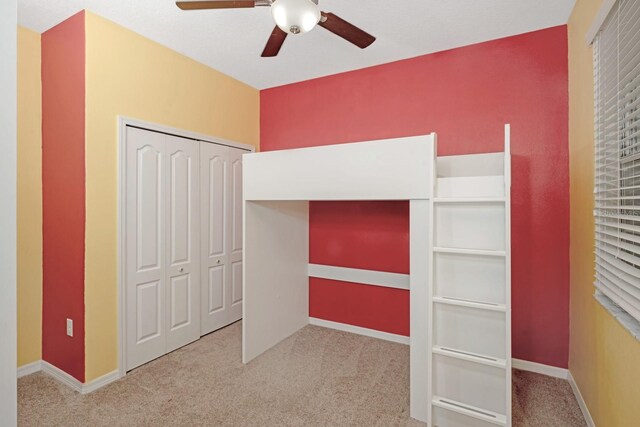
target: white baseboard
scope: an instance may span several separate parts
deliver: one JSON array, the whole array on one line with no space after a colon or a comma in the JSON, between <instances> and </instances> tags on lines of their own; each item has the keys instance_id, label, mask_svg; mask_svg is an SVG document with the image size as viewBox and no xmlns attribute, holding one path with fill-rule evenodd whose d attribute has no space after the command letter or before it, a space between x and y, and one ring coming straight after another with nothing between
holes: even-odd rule
<instances>
[{"instance_id":1,"label":"white baseboard","mask_svg":"<svg viewBox=\"0 0 640 427\"><path fill-rule=\"evenodd\" d=\"M53 365L45 361L37 361L20 367L17 374L18 378L40 371L44 372L60 382L66 385L72 389L82 394L88 394L120 378L120 374L118 370L113 371L94 380L88 383L82 383L74 377Z\"/></svg>"},{"instance_id":2,"label":"white baseboard","mask_svg":"<svg viewBox=\"0 0 640 427\"><path fill-rule=\"evenodd\" d=\"M375 330L326 320L317 318L309 317L309 324L323 327L385 340L408 345L410 342L410 338L405 336ZM518 359L512 359L512 368L523 370L563 379L568 379L568 370L566 369Z\"/></svg>"},{"instance_id":3,"label":"white baseboard","mask_svg":"<svg viewBox=\"0 0 640 427\"><path fill-rule=\"evenodd\" d=\"M591 416L587 406L577 385L570 371L568 373L568 381L572 389L588 427L595 427L595 424Z\"/></svg>"},{"instance_id":4,"label":"white baseboard","mask_svg":"<svg viewBox=\"0 0 640 427\"><path fill-rule=\"evenodd\" d=\"M81 392L83 394L88 394L117 380L121 378L119 370L115 370L111 372L104 375L93 380L88 383L83 384Z\"/></svg>"},{"instance_id":5,"label":"white baseboard","mask_svg":"<svg viewBox=\"0 0 640 427\"><path fill-rule=\"evenodd\" d=\"M42 371L49 375L55 379L71 388L75 391L82 392L82 383L74 377L55 366L45 361L42 361Z\"/></svg>"},{"instance_id":6,"label":"white baseboard","mask_svg":"<svg viewBox=\"0 0 640 427\"><path fill-rule=\"evenodd\" d=\"M568 370L566 369L523 360L513 358L512 361L512 368L541 374L549 376L566 380L568 377Z\"/></svg>"},{"instance_id":7,"label":"white baseboard","mask_svg":"<svg viewBox=\"0 0 640 427\"><path fill-rule=\"evenodd\" d=\"M19 378L38 372L42 370L42 362L40 360L21 366L17 369L17 378Z\"/></svg>"},{"instance_id":8,"label":"white baseboard","mask_svg":"<svg viewBox=\"0 0 640 427\"><path fill-rule=\"evenodd\" d=\"M410 343L410 338L402 335L394 334L356 326L310 317L308 322L312 325L328 328L361 335L407 345Z\"/></svg>"}]
</instances>

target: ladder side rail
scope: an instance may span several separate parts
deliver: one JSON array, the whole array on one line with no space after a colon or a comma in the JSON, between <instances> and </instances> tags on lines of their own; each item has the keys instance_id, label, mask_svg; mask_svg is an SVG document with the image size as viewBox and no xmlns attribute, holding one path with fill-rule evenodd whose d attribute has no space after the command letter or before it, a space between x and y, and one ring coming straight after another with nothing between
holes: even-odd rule
<instances>
[{"instance_id":1,"label":"ladder side rail","mask_svg":"<svg viewBox=\"0 0 640 427\"><path fill-rule=\"evenodd\" d=\"M505 301L506 310L505 313L506 328L506 360L507 364L506 379L506 394L507 398L506 407L506 419L507 427L511 427L512 419L512 366L511 343L512 339L511 334L511 139L510 124L505 124L504 134L505 142L504 153L505 215Z\"/></svg>"},{"instance_id":2,"label":"ladder side rail","mask_svg":"<svg viewBox=\"0 0 640 427\"><path fill-rule=\"evenodd\" d=\"M437 135L433 133L433 140L432 179L432 196L429 200L429 209L431 217L430 222L428 249L428 257L427 261L429 270L428 277L427 307L429 307L430 312L428 317L429 323L427 326L428 335L427 339L428 355L427 365L428 383L428 399L426 403L428 406L428 426L433 426L433 407L432 403L433 399L433 348L434 344L433 339L435 333L434 324L434 316L435 312L434 308L433 299L435 272L434 250L435 242L435 232L436 234L435 221L434 198L436 198L438 173L437 168Z\"/></svg>"}]
</instances>

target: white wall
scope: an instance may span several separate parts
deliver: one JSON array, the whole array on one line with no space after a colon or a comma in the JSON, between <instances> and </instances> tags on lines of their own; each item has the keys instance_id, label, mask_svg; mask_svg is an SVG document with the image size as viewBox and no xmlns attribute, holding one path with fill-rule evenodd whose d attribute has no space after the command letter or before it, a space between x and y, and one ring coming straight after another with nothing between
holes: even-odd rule
<instances>
[{"instance_id":1,"label":"white wall","mask_svg":"<svg viewBox=\"0 0 640 427\"><path fill-rule=\"evenodd\" d=\"M17 7L16 0L1 0L0 5L0 85L0 166L0 340L0 422L3 426L12 426L17 424L16 387L17 346L16 341L16 156L17 66Z\"/></svg>"}]
</instances>

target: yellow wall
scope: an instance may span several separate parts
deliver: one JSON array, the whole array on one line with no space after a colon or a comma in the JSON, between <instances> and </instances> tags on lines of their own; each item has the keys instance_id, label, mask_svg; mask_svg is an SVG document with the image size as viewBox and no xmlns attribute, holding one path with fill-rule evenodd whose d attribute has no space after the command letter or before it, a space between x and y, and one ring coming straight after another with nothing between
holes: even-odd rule
<instances>
[{"instance_id":1,"label":"yellow wall","mask_svg":"<svg viewBox=\"0 0 640 427\"><path fill-rule=\"evenodd\" d=\"M603 0L578 0L569 22L569 93L570 97L569 126L570 161L570 257L571 267L570 340L569 368L583 396L597 427L618 426L623 427L640 425L640 344L593 298L594 256L594 222L593 218L594 156L593 79L592 49L585 43L585 36Z\"/></svg>"},{"instance_id":2,"label":"yellow wall","mask_svg":"<svg viewBox=\"0 0 640 427\"><path fill-rule=\"evenodd\" d=\"M17 257L18 367L41 359L42 293L42 202L41 145L42 141L41 124L41 61L40 34L18 26L18 106L17 185Z\"/></svg>"},{"instance_id":3,"label":"yellow wall","mask_svg":"<svg viewBox=\"0 0 640 427\"><path fill-rule=\"evenodd\" d=\"M85 314L86 382L117 369L117 169L118 139L117 116L121 115L258 146L259 137L259 91L181 55L92 13L86 13L86 205Z\"/></svg>"}]
</instances>

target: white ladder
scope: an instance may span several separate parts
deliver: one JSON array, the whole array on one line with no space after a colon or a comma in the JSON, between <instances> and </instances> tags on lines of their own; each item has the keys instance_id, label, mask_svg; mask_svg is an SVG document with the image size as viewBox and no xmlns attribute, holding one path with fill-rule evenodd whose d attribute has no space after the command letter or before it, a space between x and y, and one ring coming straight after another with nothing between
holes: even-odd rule
<instances>
[{"instance_id":1,"label":"white ladder","mask_svg":"<svg viewBox=\"0 0 640 427\"><path fill-rule=\"evenodd\" d=\"M428 372L429 426L450 427L511 426L511 365L510 176L510 128L508 123L505 127L505 144L503 153L438 157L436 164L437 174L433 204L432 230L429 251L430 278L428 286L430 317L428 340L429 355Z\"/></svg>"}]
</instances>

